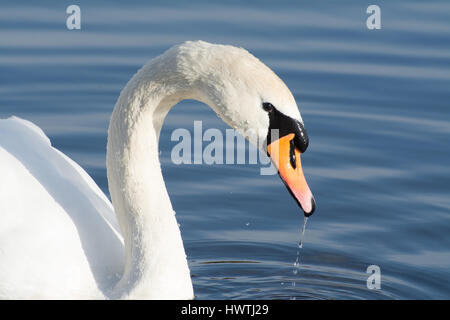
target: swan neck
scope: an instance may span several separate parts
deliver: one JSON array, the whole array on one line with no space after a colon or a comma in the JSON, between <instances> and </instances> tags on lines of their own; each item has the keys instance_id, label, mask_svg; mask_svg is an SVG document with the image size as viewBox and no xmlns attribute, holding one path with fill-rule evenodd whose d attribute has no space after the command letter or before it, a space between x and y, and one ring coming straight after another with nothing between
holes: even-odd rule
<instances>
[{"instance_id":1,"label":"swan neck","mask_svg":"<svg viewBox=\"0 0 450 320\"><path fill-rule=\"evenodd\" d=\"M157 66L153 65L153 69L146 66L133 77L122 92L112 114L108 135L107 156L107 169L109 189L124 240L126 257L124 273L114 290L113 295L125 298L170 298L193 299L192 283L179 227L165 185L158 156L158 145L159 135L164 119L171 107L181 100L188 98L195 98L195 94L182 86L180 81L170 81L154 71Z\"/></svg>"}]
</instances>

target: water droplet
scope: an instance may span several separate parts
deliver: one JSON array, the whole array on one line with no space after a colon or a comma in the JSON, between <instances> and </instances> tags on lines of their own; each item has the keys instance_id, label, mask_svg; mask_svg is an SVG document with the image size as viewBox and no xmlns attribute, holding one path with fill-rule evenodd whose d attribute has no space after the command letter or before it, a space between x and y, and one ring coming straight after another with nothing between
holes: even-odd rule
<instances>
[{"instance_id":1,"label":"water droplet","mask_svg":"<svg viewBox=\"0 0 450 320\"><path fill-rule=\"evenodd\" d=\"M299 256L300 250L297 250L297 255L295 263L294 261L294 266L293 273L294 275L298 274L298 273L300 266Z\"/></svg>"},{"instance_id":2,"label":"water droplet","mask_svg":"<svg viewBox=\"0 0 450 320\"><path fill-rule=\"evenodd\" d=\"M300 235L300 239L298 245L296 260L295 259L294 265L293 274L296 275L298 274L300 267L300 249L302 249L304 236L306 228L306 224L308 219L307 217L304 217L304 221L303 225L301 229Z\"/></svg>"},{"instance_id":3,"label":"water droplet","mask_svg":"<svg viewBox=\"0 0 450 320\"><path fill-rule=\"evenodd\" d=\"M301 249L303 245L303 241L306 228L306 224L307 224L308 217L305 216L304 219L304 223L301 230L300 241L299 239L298 247Z\"/></svg>"}]
</instances>

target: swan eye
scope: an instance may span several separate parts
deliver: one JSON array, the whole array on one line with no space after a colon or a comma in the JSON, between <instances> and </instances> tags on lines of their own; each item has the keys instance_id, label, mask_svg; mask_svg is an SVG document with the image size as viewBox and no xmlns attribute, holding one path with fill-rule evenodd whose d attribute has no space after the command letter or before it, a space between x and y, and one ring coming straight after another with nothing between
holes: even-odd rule
<instances>
[{"instance_id":1,"label":"swan eye","mask_svg":"<svg viewBox=\"0 0 450 320\"><path fill-rule=\"evenodd\" d=\"M268 112L272 112L274 108L274 107L271 103L265 102L262 105L263 109Z\"/></svg>"}]
</instances>

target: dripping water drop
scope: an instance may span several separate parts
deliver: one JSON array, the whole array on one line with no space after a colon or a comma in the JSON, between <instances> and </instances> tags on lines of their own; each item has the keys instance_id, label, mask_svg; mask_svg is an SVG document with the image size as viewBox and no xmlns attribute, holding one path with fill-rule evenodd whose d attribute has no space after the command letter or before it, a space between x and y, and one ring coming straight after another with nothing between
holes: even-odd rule
<instances>
[{"instance_id":1,"label":"dripping water drop","mask_svg":"<svg viewBox=\"0 0 450 320\"><path fill-rule=\"evenodd\" d=\"M303 245L303 241L306 228L306 224L307 224L308 217L305 216L304 218L304 222L301 230L300 239L298 245L299 248L301 249Z\"/></svg>"},{"instance_id":2,"label":"dripping water drop","mask_svg":"<svg viewBox=\"0 0 450 320\"><path fill-rule=\"evenodd\" d=\"M300 249L302 249L305 231L308 218L308 217L305 216L303 225L301 229L299 242L298 243L298 247L297 252L296 259L294 263L293 274L296 275L298 274L300 267ZM296 284L294 280L292 283L293 288Z\"/></svg>"}]
</instances>

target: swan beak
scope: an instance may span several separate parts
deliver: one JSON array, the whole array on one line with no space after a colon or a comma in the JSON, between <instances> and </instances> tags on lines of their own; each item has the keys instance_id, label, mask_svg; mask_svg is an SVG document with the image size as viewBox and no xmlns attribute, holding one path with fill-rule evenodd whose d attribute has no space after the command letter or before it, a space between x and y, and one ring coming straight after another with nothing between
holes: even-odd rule
<instances>
[{"instance_id":1,"label":"swan beak","mask_svg":"<svg viewBox=\"0 0 450 320\"><path fill-rule=\"evenodd\" d=\"M295 147L294 140L295 134L291 133L280 138L270 143L267 147L267 151L277 169L280 176L290 193L302 209L306 217L312 215L315 209L315 201L303 173L300 157L301 153L298 148Z\"/></svg>"}]
</instances>

